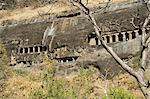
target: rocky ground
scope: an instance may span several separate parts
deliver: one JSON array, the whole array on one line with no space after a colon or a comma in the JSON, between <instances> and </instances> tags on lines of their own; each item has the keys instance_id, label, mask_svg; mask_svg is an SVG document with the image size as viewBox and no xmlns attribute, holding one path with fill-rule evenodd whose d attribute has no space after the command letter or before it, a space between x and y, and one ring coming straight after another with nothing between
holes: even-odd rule
<instances>
[{"instance_id":1,"label":"rocky ground","mask_svg":"<svg viewBox=\"0 0 150 99\"><path fill-rule=\"evenodd\" d=\"M6 81L6 87L0 94L0 98L11 99L30 99L37 98L35 99L43 98L46 96L50 98L54 99L53 95L58 98L64 99L69 98L73 99L74 95L75 96L79 99L84 99L82 98L91 99L103 98L106 94L110 95L110 89L117 89L122 90L125 95L130 94L134 95L137 99L142 99L143 97L139 88L134 78L133 78L127 74L119 74L113 78L111 79L107 79L107 72L109 75L109 70L106 70L106 74L105 75L101 74L98 70L92 67L88 69L80 68L79 72L78 73L61 76L59 75L53 75L52 77L53 72L50 73L52 74L49 74L54 64L49 62L48 64L37 67L31 70L21 69L17 69L13 70L13 76ZM50 94L50 96L47 96L48 95L48 91L52 91L53 94ZM54 84L50 81L52 80L55 84ZM51 85L46 85L48 84L53 84ZM66 97L66 94L70 94L68 95ZM48 87L51 86L51 88ZM57 94L59 93L60 95Z\"/></svg>"},{"instance_id":2,"label":"rocky ground","mask_svg":"<svg viewBox=\"0 0 150 99\"><path fill-rule=\"evenodd\" d=\"M114 75L113 72L114 72L116 68L111 69L111 68L106 67L101 70L98 70L93 64L89 63L83 65L82 63L71 66L58 67L59 65L52 61L48 59L44 59L44 63L38 66L26 67L19 66L14 68L14 67L9 68L9 75L5 81L3 85L4 85L2 89L2 87L0 87L0 98L9 99L42 99L46 98L65 99L84 99L82 98L91 99L95 99L100 98L100 99L107 95L111 95L112 94L110 90L110 89L121 90L121 94L132 96L137 98L138 99L143 99L142 93L141 92L134 78L132 77L128 74L123 72L118 73ZM60 0L60 2L39 7L33 7L35 6L29 7L10 10L1 10L0 13L0 23L7 20L16 20L21 21L19 20L29 19L33 17L42 15L46 13L50 13L49 14L53 13L58 14L63 13L68 11L72 11L77 9L79 8L72 7L71 3L66 3L65 0ZM132 57L129 61L127 58L127 62L136 69L138 69L139 64L140 60L139 61L139 56L134 56L136 57ZM88 7L98 6L102 3L106 1L104 0L88 0ZM113 3L124 2L128 0L126 0L113 0ZM4 64L0 65L0 72L1 74L1 70L5 77L5 70L1 69L3 65ZM149 72L148 70L147 73L146 71L147 75L145 78L150 80ZM3 75L0 74L0 85L3 80ZM68 70L72 68L72 71ZM107 67L111 66L111 64L107 64L110 65ZM116 64L112 64L114 66ZM86 3L86 1L83 2Z\"/></svg>"},{"instance_id":3,"label":"rocky ground","mask_svg":"<svg viewBox=\"0 0 150 99\"><path fill-rule=\"evenodd\" d=\"M0 93L0 98L9 99L31 99L36 98L36 99L48 97L53 99L54 98L64 99L68 98L75 99L84 99L82 98L91 99L96 99L98 98L103 99L106 95L110 95L111 94L111 90L120 90L118 91L122 93L114 93L114 95L117 94L121 94L127 96L133 96L137 98L135 99L144 99L141 92L135 79L129 75L130 74L120 72L120 73L114 75L111 68L106 68L102 72L98 70L98 69L91 65L88 67L82 67L84 66L77 67L77 65L75 65L69 68L77 68L77 71L70 71L68 74L68 69L67 68L59 67L63 65L58 65L57 63L46 58L45 57L43 64L37 66L27 67L12 67L11 69L11 73L12 71L11 77L8 78L5 83L5 88ZM134 57L128 61L132 67L133 66L135 70L136 69L138 68L138 56ZM59 73L63 71L63 75ZM148 71L147 74L149 74ZM51 93L48 92L50 91Z\"/></svg>"},{"instance_id":4,"label":"rocky ground","mask_svg":"<svg viewBox=\"0 0 150 99\"><path fill-rule=\"evenodd\" d=\"M71 12L79 9L75 7L70 3L67 1L69 0L57 0L59 1L51 4L40 6L36 6L38 5L33 3L33 5L28 7L20 8L13 9L9 10L0 10L0 23L3 23L3 21L9 21L14 20L19 21L27 19L30 19L34 17L40 17L45 14L58 14L62 13ZM102 5L106 4L107 0L88 0L88 3L87 0L83 0L83 2L85 5L86 3L89 8L102 6ZM116 3L125 2L129 0L114 0L110 3Z\"/></svg>"}]
</instances>

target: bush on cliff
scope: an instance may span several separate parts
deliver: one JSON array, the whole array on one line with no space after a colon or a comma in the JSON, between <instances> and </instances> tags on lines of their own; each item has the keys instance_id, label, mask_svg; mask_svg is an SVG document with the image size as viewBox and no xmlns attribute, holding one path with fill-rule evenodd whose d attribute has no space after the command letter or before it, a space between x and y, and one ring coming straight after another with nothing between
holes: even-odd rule
<instances>
[{"instance_id":1,"label":"bush on cliff","mask_svg":"<svg viewBox=\"0 0 150 99\"><path fill-rule=\"evenodd\" d=\"M6 55L6 50L3 44L0 43L0 92L2 92L4 90L5 86L5 82L7 78L11 75L11 72L7 65L8 61L7 54Z\"/></svg>"}]
</instances>

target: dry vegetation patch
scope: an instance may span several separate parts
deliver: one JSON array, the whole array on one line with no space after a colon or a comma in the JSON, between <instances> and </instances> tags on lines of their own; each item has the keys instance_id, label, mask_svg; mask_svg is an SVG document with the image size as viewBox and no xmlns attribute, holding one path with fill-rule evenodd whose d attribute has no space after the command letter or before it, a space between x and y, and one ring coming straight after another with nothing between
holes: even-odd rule
<instances>
[{"instance_id":1,"label":"dry vegetation patch","mask_svg":"<svg viewBox=\"0 0 150 99\"><path fill-rule=\"evenodd\" d=\"M121 93L119 92L115 94L118 94L116 95L123 94L129 94L129 92L132 92L137 98L141 99L143 98L139 88L135 80L130 75L126 74L119 74L112 79L105 79L105 75L103 75L95 68L93 68L85 69L81 67L80 72L76 74L72 75L60 76L54 75L56 70L55 64L56 63L49 60L48 57L44 57L46 58L43 58L44 63L42 66L35 68L31 71L28 71L24 69L18 69L13 71L13 76L9 78L6 82L6 87L2 94L2 98L9 99L37 99L49 98L64 99L84 99L82 98L91 99L95 99L100 97L101 98L110 93L110 89L113 88L118 88ZM118 89L114 89L117 90L118 90Z\"/></svg>"},{"instance_id":2,"label":"dry vegetation patch","mask_svg":"<svg viewBox=\"0 0 150 99\"><path fill-rule=\"evenodd\" d=\"M14 9L10 10L1 10L0 13L0 22L2 25L3 21L10 21L14 20L19 21L27 19L30 19L34 17L40 17L39 12L40 14L44 14L46 13L51 14L55 13L56 15L59 14L66 12L68 12L76 10L77 8L73 6L73 5L68 2L68 0L57 0L59 1L51 4L41 6L40 4L39 7L37 2L33 2L32 5L32 6L27 7L23 8L19 8L12 10ZM84 4L87 4L88 7L93 7L100 6L100 4L105 2L108 0L88 0L88 3L87 0L83 0ZM128 1L129 0L113 0L112 3L115 3Z\"/></svg>"},{"instance_id":3,"label":"dry vegetation patch","mask_svg":"<svg viewBox=\"0 0 150 99\"><path fill-rule=\"evenodd\" d=\"M80 73L75 75L61 76L63 77L57 76L53 76L53 72L54 68L48 67L46 66L41 72L41 70L31 73L33 72L23 71L19 70L14 72L14 76L8 79L7 83L7 87L5 91L3 92L4 98L13 98L18 99L37 98L35 99L50 97L56 98L60 98L63 97L62 99L70 98L72 99L76 99L76 98L80 99L84 98L89 99L95 99L99 97L102 97L106 95L105 90L109 93L109 89L112 88L122 88L129 91L133 92L137 97L142 97L140 91L140 90L135 82L135 80L127 74L120 74L117 78L117 75L113 80L111 79L109 80L101 78L98 71L95 69L81 69ZM108 84L108 85L106 89L106 84Z\"/></svg>"},{"instance_id":4,"label":"dry vegetation patch","mask_svg":"<svg viewBox=\"0 0 150 99\"><path fill-rule=\"evenodd\" d=\"M34 81L32 80L27 77L18 76L14 76L8 80L7 83L7 87L3 94L4 94L4 97L7 98L12 98L21 99L25 99L29 98L30 93L37 88L40 87L41 83L42 82Z\"/></svg>"}]
</instances>

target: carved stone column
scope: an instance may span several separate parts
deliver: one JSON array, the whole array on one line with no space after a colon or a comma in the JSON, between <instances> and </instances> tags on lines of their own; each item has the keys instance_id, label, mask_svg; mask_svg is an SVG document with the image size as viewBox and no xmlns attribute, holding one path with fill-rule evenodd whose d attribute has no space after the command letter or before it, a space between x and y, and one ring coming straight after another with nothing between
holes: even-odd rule
<instances>
[{"instance_id":1,"label":"carved stone column","mask_svg":"<svg viewBox=\"0 0 150 99\"><path fill-rule=\"evenodd\" d=\"M145 29L150 30L150 28L148 27Z\"/></svg>"},{"instance_id":2,"label":"carved stone column","mask_svg":"<svg viewBox=\"0 0 150 99\"><path fill-rule=\"evenodd\" d=\"M33 47L33 53L35 53L35 47Z\"/></svg>"},{"instance_id":3,"label":"carved stone column","mask_svg":"<svg viewBox=\"0 0 150 99\"><path fill-rule=\"evenodd\" d=\"M40 53L40 47L38 45L38 53Z\"/></svg>"},{"instance_id":4,"label":"carved stone column","mask_svg":"<svg viewBox=\"0 0 150 99\"><path fill-rule=\"evenodd\" d=\"M99 39L98 40L98 45L101 45L101 43Z\"/></svg>"},{"instance_id":5,"label":"carved stone column","mask_svg":"<svg viewBox=\"0 0 150 99\"><path fill-rule=\"evenodd\" d=\"M115 33L115 38L116 40L114 41L118 42L119 40L118 36L119 34L118 32L116 35Z\"/></svg>"},{"instance_id":6,"label":"carved stone column","mask_svg":"<svg viewBox=\"0 0 150 99\"><path fill-rule=\"evenodd\" d=\"M60 63L64 63L63 60L60 60Z\"/></svg>"},{"instance_id":7,"label":"carved stone column","mask_svg":"<svg viewBox=\"0 0 150 99\"><path fill-rule=\"evenodd\" d=\"M73 63L75 60L73 57L72 59Z\"/></svg>"},{"instance_id":8,"label":"carved stone column","mask_svg":"<svg viewBox=\"0 0 150 99\"><path fill-rule=\"evenodd\" d=\"M28 46L28 53L30 53L30 48Z\"/></svg>"},{"instance_id":9,"label":"carved stone column","mask_svg":"<svg viewBox=\"0 0 150 99\"><path fill-rule=\"evenodd\" d=\"M107 43L106 36L103 36L104 39L103 39L105 43Z\"/></svg>"},{"instance_id":10,"label":"carved stone column","mask_svg":"<svg viewBox=\"0 0 150 99\"><path fill-rule=\"evenodd\" d=\"M66 64L67 63L70 61L66 60Z\"/></svg>"},{"instance_id":11,"label":"carved stone column","mask_svg":"<svg viewBox=\"0 0 150 99\"><path fill-rule=\"evenodd\" d=\"M23 48L23 53L25 53L25 48Z\"/></svg>"},{"instance_id":12,"label":"carved stone column","mask_svg":"<svg viewBox=\"0 0 150 99\"><path fill-rule=\"evenodd\" d=\"M126 38L125 33L127 32L123 32L121 33L123 36L123 41L126 41Z\"/></svg>"},{"instance_id":13,"label":"carved stone column","mask_svg":"<svg viewBox=\"0 0 150 99\"><path fill-rule=\"evenodd\" d=\"M139 36L139 30L134 30L136 38Z\"/></svg>"},{"instance_id":14,"label":"carved stone column","mask_svg":"<svg viewBox=\"0 0 150 99\"><path fill-rule=\"evenodd\" d=\"M109 36L110 42L111 43L113 43L112 36L112 35Z\"/></svg>"},{"instance_id":15,"label":"carved stone column","mask_svg":"<svg viewBox=\"0 0 150 99\"><path fill-rule=\"evenodd\" d=\"M127 32L129 35L129 40L133 39L132 38L132 32L134 31L127 31Z\"/></svg>"},{"instance_id":16,"label":"carved stone column","mask_svg":"<svg viewBox=\"0 0 150 99\"><path fill-rule=\"evenodd\" d=\"M18 55L20 52L20 48L18 48L17 51Z\"/></svg>"},{"instance_id":17,"label":"carved stone column","mask_svg":"<svg viewBox=\"0 0 150 99\"><path fill-rule=\"evenodd\" d=\"M89 44L92 45L96 45L96 41L95 38L91 38Z\"/></svg>"}]
</instances>

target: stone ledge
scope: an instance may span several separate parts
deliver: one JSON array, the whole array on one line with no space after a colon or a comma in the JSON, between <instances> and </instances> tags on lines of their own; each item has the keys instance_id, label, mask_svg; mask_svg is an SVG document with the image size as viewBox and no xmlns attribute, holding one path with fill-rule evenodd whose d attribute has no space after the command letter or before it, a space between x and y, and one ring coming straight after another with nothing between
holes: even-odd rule
<instances>
[{"instance_id":1,"label":"stone ledge","mask_svg":"<svg viewBox=\"0 0 150 99\"><path fill-rule=\"evenodd\" d=\"M58 15L57 13L57 15L53 13L51 15L50 13L46 14L41 17L34 17L30 19L20 20L21 21L13 20L6 20L0 23L0 26L4 26L11 27L19 25L27 24L31 24L39 22L51 22L52 20L56 20L62 18L66 18L75 17L81 15L80 11L76 10L77 11L69 12L71 11L67 12L63 12ZM117 4L115 3L111 4L108 8L104 10L100 8L102 7L98 6L100 7L94 7L89 9L94 13L92 14L99 13L104 13L113 11L120 10L136 6L141 5L141 3L139 1L135 0L131 0L130 2L122 3L117 3Z\"/></svg>"}]
</instances>

